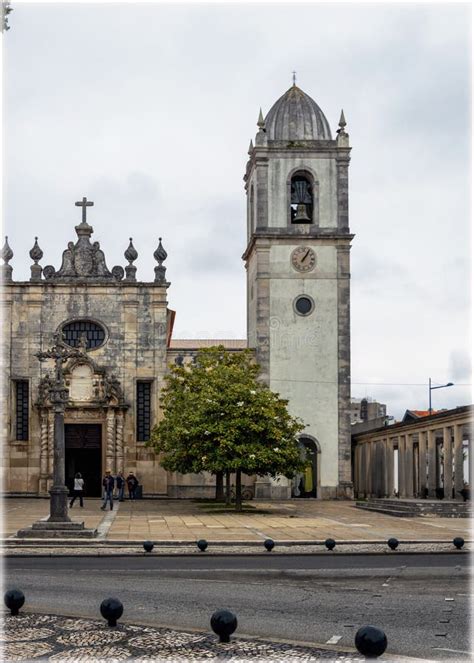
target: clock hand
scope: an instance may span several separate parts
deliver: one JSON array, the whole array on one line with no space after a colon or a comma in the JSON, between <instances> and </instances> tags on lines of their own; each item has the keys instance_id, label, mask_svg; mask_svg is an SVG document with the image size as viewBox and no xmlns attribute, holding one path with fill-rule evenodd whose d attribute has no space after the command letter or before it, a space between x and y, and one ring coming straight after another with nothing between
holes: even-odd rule
<instances>
[{"instance_id":1,"label":"clock hand","mask_svg":"<svg viewBox=\"0 0 474 663\"><path fill-rule=\"evenodd\" d=\"M303 257L301 262L304 262L307 256L309 255L310 249L308 249Z\"/></svg>"}]
</instances>

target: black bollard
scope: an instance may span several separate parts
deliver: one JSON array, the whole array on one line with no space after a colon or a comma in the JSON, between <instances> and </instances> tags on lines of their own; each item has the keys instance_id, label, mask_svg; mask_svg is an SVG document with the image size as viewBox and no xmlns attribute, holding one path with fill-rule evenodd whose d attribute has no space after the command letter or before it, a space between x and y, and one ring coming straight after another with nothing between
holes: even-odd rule
<instances>
[{"instance_id":1,"label":"black bollard","mask_svg":"<svg viewBox=\"0 0 474 663\"><path fill-rule=\"evenodd\" d=\"M398 548L399 543L398 539L394 538L390 538L389 540L388 538L387 544L391 550L396 550L397 546Z\"/></svg>"},{"instance_id":2,"label":"black bollard","mask_svg":"<svg viewBox=\"0 0 474 663\"><path fill-rule=\"evenodd\" d=\"M230 635L236 630L238 622L236 616L231 612L227 610L218 610L213 613L210 623L212 629L219 637L219 642L224 643L228 643L230 640Z\"/></svg>"},{"instance_id":3,"label":"black bollard","mask_svg":"<svg viewBox=\"0 0 474 663\"><path fill-rule=\"evenodd\" d=\"M335 540L330 538L328 538L327 540L326 538L325 544L326 548L331 551L332 550L335 548L336 544Z\"/></svg>"},{"instance_id":4,"label":"black bollard","mask_svg":"<svg viewBox=\"0 0 474 663\"><path fill-rule=\"evenodd\" d=\"M150 541L148 540L143 543L143 547L145 551L147 553L152 551L154 547L154 544Z\"/></svg>"},{"instance_id":5,"label":"black bollard","mask_svg":"<svg viewBox=\"0 0 474 663\"><path fill-rule=\"evenodd\" d=\"M197 541L197 546L201 552L203 552L207 549L208 545L207 541L203 539L201 539Z\"/></svg>"},{"instance_id":6,"label":"black bollard","mask_svg":"<svg viewBox=\"0 0 474 663\"><path fill-rule=\"evenodd\" d=\"M274 541L271 539L266 539L264 542L264 546L268 552L271 552L273 549L275 545Z\"/></svg>"},{"instance_id":7,"label":"black bollard","mask_svg":"<svg viewBox=\"0 0 474 663\"><path fill-rule=\"evenodd\" d=\"M455 537L453 540L453 544L459 551L464 545L464 539L461 537Z\"/></svg>"},{"instance_id":8,"label":"black bollard","mask_svg":"<svg viewBox=\"0 0 474 663\"><path fill-rule=\"evenodd\" d=\"M108 626L113 627L117 627L117 621L122 615L124 610L123 605L119 599L115 598L108 598L101 602L100 609L102 616L108 621Z\"/></svg>"},{"instance_id":9,"label":"black bollard","mask_svg":"<svg viewBox=\"0 0 474 663\"><path fill-rule=\"evenodd\" d=\"M21 607L22 607L25 602L25 597L22 591L18 589L13 589L7 591L4 595L4 602L7 608L10 609L12 616L17 616Z\"/></svg>"},{"instance_id":10,"label":"black bollard","mask_svg":"<svg viewBox=\"0 0 474 663\"><path fill-rule=\"evenodd\" d=\"M361 654L367 658L376 658L382 655L385 651L387 647L387 638L385 634L382 630L372 626L363 626L357 632L355 638L355 645L360 654Z\"/></svg>"}]
</instances>

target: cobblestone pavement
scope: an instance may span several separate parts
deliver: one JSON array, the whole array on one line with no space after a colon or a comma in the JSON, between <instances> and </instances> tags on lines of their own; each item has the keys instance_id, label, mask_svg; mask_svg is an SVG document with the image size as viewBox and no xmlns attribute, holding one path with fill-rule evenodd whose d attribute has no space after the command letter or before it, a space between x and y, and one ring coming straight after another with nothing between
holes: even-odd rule
<instances>
[{"instance_id":1,"label":"cobblestone pavement","mask_svg":"<svg viewBox=\"0 0 474 663\"><path fill-rule=\"evenodd\" d=\"M292 500L277 502L252 501L246 511L238 513L215 507L213 503L185 500L136 500L117 504L114 510L114 519L107 533L107 541L142 541L146 539L157 541L195 541L200 538L212 541L258 542L266 538L283 541L325 540L328 536L338 541L380 541L393 537L408 541L452 540L456 535L469 539L469 519L427 517L401 518L355 509L354 502L344 501ZM47 516L49 511L49 500L37 498L9 498L4 501L3 537L14 535L18 529L31 525L34 521ZM76 503L70 513L73 519L83 519L87 527L98 527L104 514L100 509L100 499L86 499L83 510Z\"/></svg>"},{"instance_id":2,"label":"cobblestone pavement","mask_svg":"<svg viewBox=\"0 0 474 663\"><path fill-rule=\"evenodd\" d=\"M182 661L203 659L243 661L257 661L261 659L276 661L334 661L340 663L366 660L356 652L338 651L334 649L273 642L257 639L234 637L230 643L219 644L217 636L211 633L177 631L166 628L158 628L120 623L114 628L108 627L104 621L27 613L23 612L17 618L5 614L1 620L3 656L5 663L16 661L58 661L62 663L103 662L111 663L134 660L144 662L166 660Z\"/></svg>"}]
</instances>

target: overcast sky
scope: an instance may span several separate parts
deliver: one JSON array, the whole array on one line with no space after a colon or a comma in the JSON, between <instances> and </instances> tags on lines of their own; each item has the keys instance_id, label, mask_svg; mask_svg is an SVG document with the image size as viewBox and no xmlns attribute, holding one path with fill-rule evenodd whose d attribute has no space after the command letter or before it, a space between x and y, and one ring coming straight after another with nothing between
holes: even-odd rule
<instances>
[{"instance_id":1,"label":"overcast sky","mask_svg":"<svg viewBox=\"0 0 474 663\"><path fill-rule=\"evenodd\" d=\"M297 5L23 4L13 4L9 31L4 37L4 223L13 252L14 279L29 279L29 251L37 234L45 256L40 264L59 267L61 255L81 216L74 203L85 195L96 204L88 216L110 266L126 263L123 254L131 235L138 253L138 279L153 280L153 252L161 235L168 254L169 306L177 311L175 337L244 338L246 333L245 270L241 258L246 242L245 198L243 178L249 140L255 136L259 106L265 114L291 83L291 71L296 68L298 85L319 103L334 132L343 107L353 148L350 170L350 229L356 234L352 250L352 396L371 396L388 404L389 413L399 418L407 408L424 409L428 406L428 377L440 384L451 380L457 386L433 392L433 407L453 407L471 402L470 382L470 281L471 259L470 214L470 9L468 5L358 5Z\"/></svg>"}]
</instances>

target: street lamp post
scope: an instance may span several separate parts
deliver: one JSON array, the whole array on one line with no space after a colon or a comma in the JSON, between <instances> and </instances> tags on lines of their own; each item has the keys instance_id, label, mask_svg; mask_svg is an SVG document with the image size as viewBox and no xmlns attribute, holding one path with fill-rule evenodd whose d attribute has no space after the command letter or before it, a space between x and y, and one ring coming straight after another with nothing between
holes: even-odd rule
<instances>
[{"instance_id":1,"label":"street lamp post","mask_svg":"<svg viewBox=\"0 0 474 663\"><path fill-rule=\"evenodd\" d=\"M432 386L432 381L430 377L429 380L429 415L431 415L432 411L432 405L431 394L432 390L448 387L453 386L455 384L450 382L443 385L436 386Z\"/></svg>"}]
</instances>

